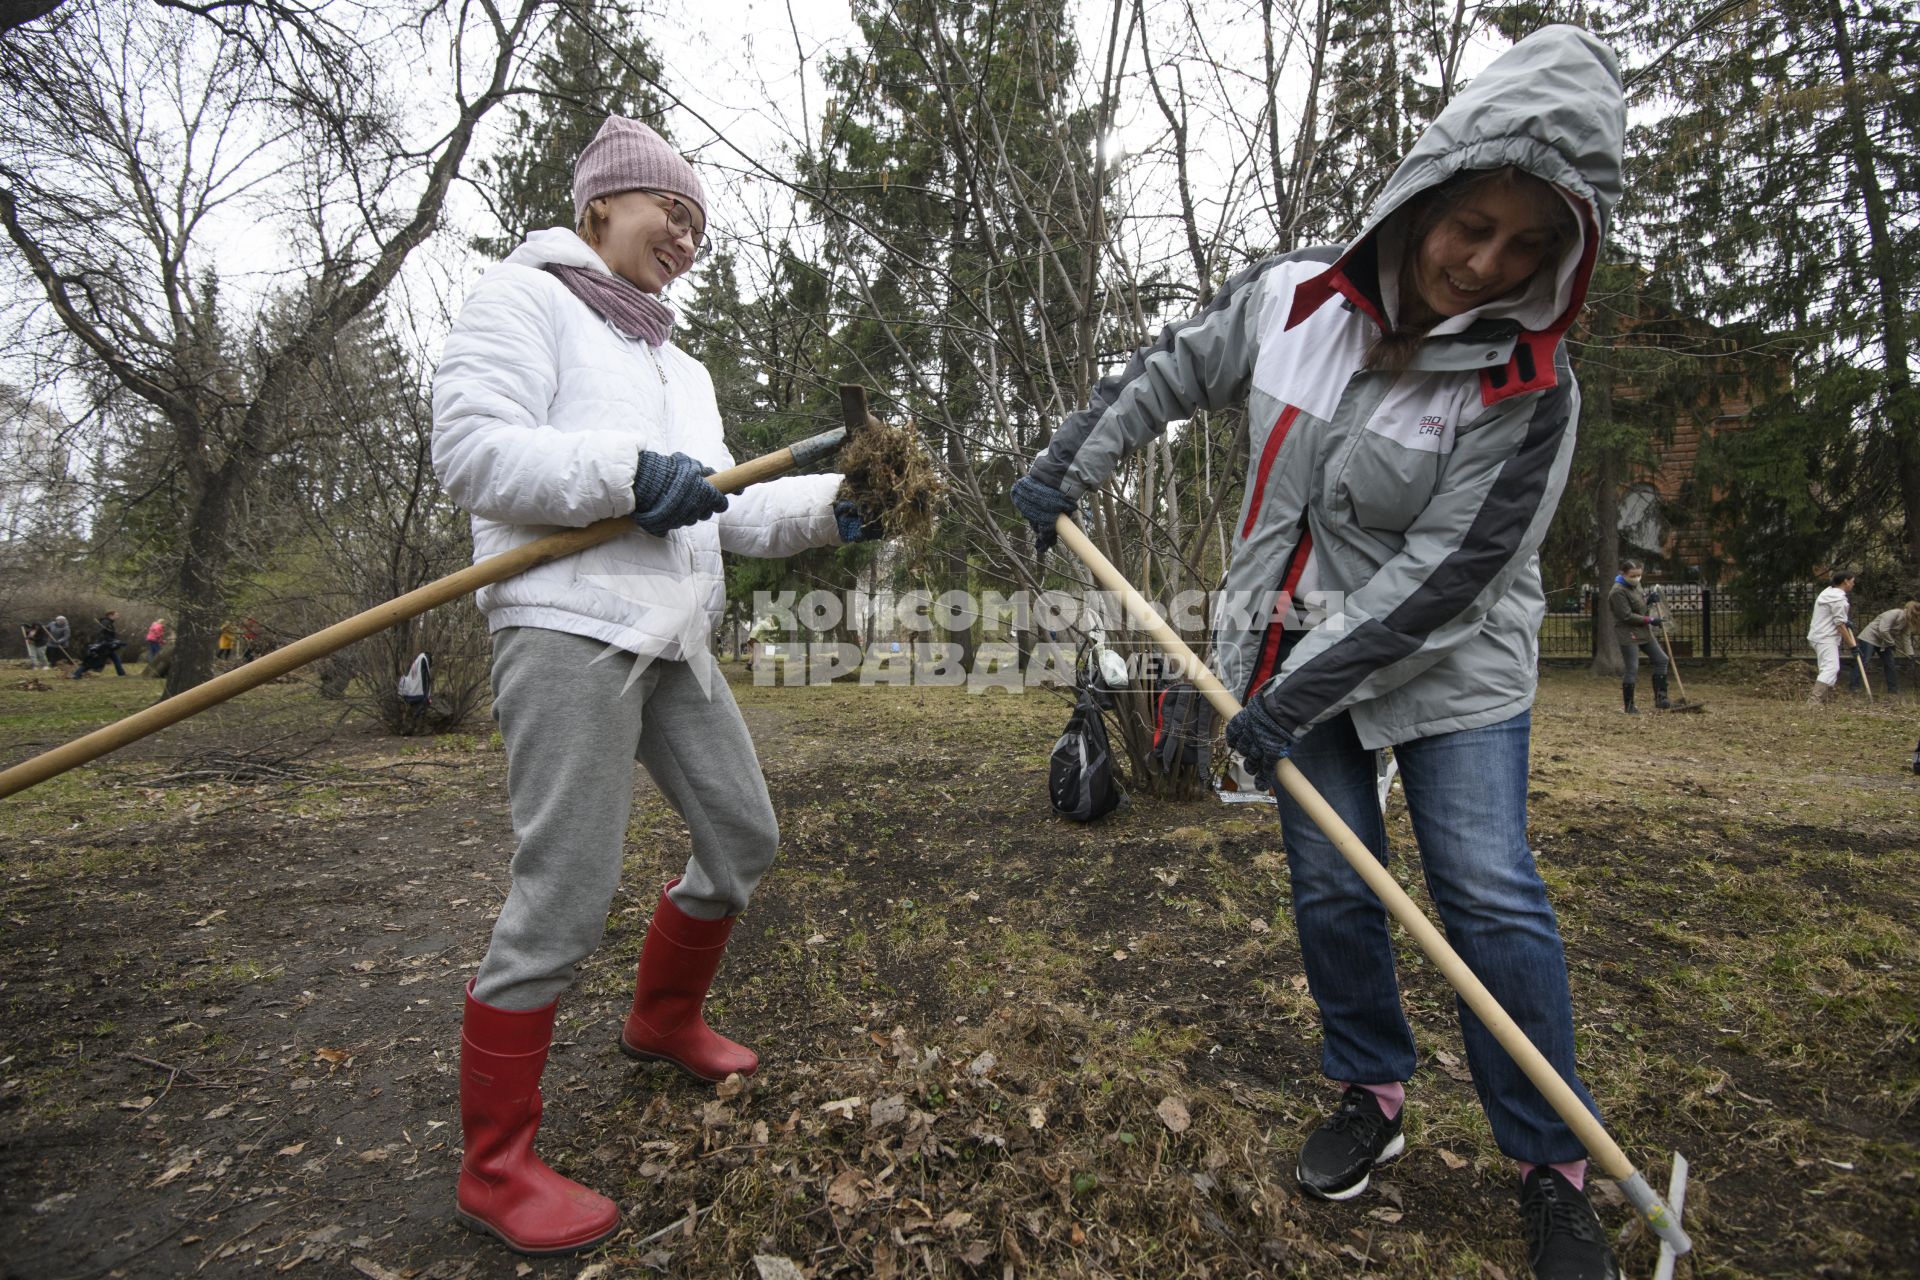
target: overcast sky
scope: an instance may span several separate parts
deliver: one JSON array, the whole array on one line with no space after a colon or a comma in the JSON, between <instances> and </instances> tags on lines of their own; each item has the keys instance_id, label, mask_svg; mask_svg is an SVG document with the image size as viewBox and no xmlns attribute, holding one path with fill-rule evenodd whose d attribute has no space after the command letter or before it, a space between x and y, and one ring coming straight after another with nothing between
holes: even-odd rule
<instances>
[{"instance_id":1,"label":"overcast sky","mask_svg":"<svg viewBox=\"0 0 1920 1280\"><path fill-rule=\"evenodd\" d=\"M669 86L682 103L672 116L676 141L694 154L708 188L717 239L770 227L784 230L793 216L786 190L763 173L784 173L799 138L816 137L827 97L819 75L826 57L859 44L848 0L646 0L642 30L660 54ZM1249 154L1264 149L1249 131L1266 98L1260 81L1261 34L1258 5L1242 0L1154 0L1148 14L1166 28L1154 35L1155 62L1181 59L1186 87L1195 100L1196 148L1189 161L1206 220L1229 229L1262 216L1244 167ZM447 316L488 264L467 246L471 236L492 229L479 195L465 185L454 188L440 231L413 256L389 300L390 311L429 361L437 355ZM262 207L240 208L205 234L199 261L216 267L228 284L227 298L259 297L287 280L288 238L271 202ZM1173 225L1157 215L1173 208L1171 161L1158 157L1137 162L1120 180L1115 200L1131 214L1113 228L1129 261L1153 260L1152 238L1172 235ZM422 121L446 117L450 76L443 42L436 60L432 47L403 54L397 83L418 102ZM1121 101L1113 141L1126 152L1143 153L1161 135L1162 124L1143 83L1136 78ZM1090 97L1110 7L1087 0L1075 7L1085 96ZM506 134L507 114L496 108L484 126L466 165L494 150ZM17 304L38 294L23 271L12 271L0 287ZM0 376L26 383L17 353L0 356ZM1283 133L1297 80L1282 76ZM1480 47L1469 56L1469 66L1482 65L1494 49ZM1128 63L1137 78L1140 60L1136 47Z\"/></svg>"}]
</instances>

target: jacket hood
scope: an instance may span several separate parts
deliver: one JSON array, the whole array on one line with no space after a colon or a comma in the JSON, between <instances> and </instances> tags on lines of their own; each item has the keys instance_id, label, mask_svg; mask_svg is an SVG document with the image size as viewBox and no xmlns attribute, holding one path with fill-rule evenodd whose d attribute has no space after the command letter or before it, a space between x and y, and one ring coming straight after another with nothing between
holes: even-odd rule
<instances>
[{"instance_id":1,"label":"jacket hood","mask_svg":"<svg viewBox=\"0 0 1920 1280\"><path fill-rule=\"evenodd\" d=\"M1570 25L1545 27L1506 50L1441 111L1394 173L1374 203L1366 223L1327 272L1296 290L1289 328L1338 292L1384 327L1397 309L1398 268L1408 250L1403 229L1413 197L1465 171L1515 167L1551 184L1574 210L1580 235L1553 271L1543 271L1527 290L1442 321L1431 332L1436 335L1460 332L1483 320L1502 320L1521 329L1527 354L1516 376L1495 380L1500 396L1553 384L1551 351L1583 306L1591 271L1620 193L1626 109L1617 58L1596 36Z\"/></svg>"},{"instance_id":2,"label":"jacket hood","mask_svg":"<svg viewBox=\"0 0 1920 1280\"><path fill-rule=\"evenodd\" d=\"M1357 241L1370 235L1413 196L1467 170L1515 166L1557 187L1591 212L1603 237L1621 193L1625 113L1621 75L1614 54L1592 34L1570 25L1544 27L1506 50L1441 111L1383 188Z\"/></svg>"}]
</instances>

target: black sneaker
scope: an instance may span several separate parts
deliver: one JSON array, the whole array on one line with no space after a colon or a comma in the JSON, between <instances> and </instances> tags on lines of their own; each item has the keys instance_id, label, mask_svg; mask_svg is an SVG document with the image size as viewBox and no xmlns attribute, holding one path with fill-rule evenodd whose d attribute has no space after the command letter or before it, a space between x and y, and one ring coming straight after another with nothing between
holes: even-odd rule
<instances>
[{"instance_id":1,"label":"black sneaker","mask_svg":"<svg viewBox=\"0 0 1920 1280\"><path fill-rule=\"evenodd\" d=\"M1302 1189L1315 1197L1333 1201L1345 1201L1366 1191L1373 1168L1401 1154L1405 1146L1400 1115L1387 1119L1374 1095L1362 1086L1349 1085L1336 1111L1319 1125L1307 1139L1297 1160L1296 1177Z\"/></svg>"},{"instance_id":2,"label":"black sneaker","mask_svg":"<svg viewBox=\"0 0 1920 1280\"><path fill-rule=\"evenodd\" d=\"M1548 1165L1537 1166L1523 1182L1520 1197L1529 1264L1535 1280L1619 1280L1620 1271L1600 1223L1584 1192Z\"/></svg>"}]
</instances>

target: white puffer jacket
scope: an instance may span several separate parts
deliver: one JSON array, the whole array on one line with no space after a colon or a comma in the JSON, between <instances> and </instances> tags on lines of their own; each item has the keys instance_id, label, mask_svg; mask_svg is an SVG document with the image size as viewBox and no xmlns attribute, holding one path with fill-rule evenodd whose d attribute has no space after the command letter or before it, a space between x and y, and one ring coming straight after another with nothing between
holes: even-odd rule
<instances>
[{"instance_id":1,"label":"white puffer jacket","mask_svg":"<svg viewBox=\"0 0 1920 1280\"><path fill-rule=\"evenodd\" d=\"M569 229L538 231L476 285L448 338L434 381L433 464L453 501L471 512L476 562L564 528L633 512L632 487L640 450L686 454L717 470L732 466L709 376L701 364L669 342L655 352L618 333L542 267L549 262L606 271L600 257ZM637 654L673 659L705 647L725 601L721 551L771 558L841 541L831 507L842 477L824 474L779 478L732 496L727 511L659 539L639 530L480 590L476 599L492 630L524 625L588 636Z\"/></svg>"}]
</instances>

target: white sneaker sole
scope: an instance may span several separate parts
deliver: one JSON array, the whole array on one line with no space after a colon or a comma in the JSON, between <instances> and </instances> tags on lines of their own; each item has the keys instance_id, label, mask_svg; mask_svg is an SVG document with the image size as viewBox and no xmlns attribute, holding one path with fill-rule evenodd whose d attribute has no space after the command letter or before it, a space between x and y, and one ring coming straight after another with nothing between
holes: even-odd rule
<instances>
[{"instance_id":1,"label":"white sneaker sole","mask_svg":"<svg viewBox=\"0 0 1920 1280\"><path fill-rule=\"evenodd\" d=\"M1328 1192L1312 1187L1302 1174L1300 1168L1296 1164L1296 1181L1303 1191L1316 1198L1332 1202L1342 1202L1357 1197L1366 1191L1370 1184L1371 1172L1401 1155L1405 1148L1405 1137L1403 1133L1395 1135L1374 1161L1368 1172L1352 1187L1336 1192Z\"/></svg>"}]
</instances>

